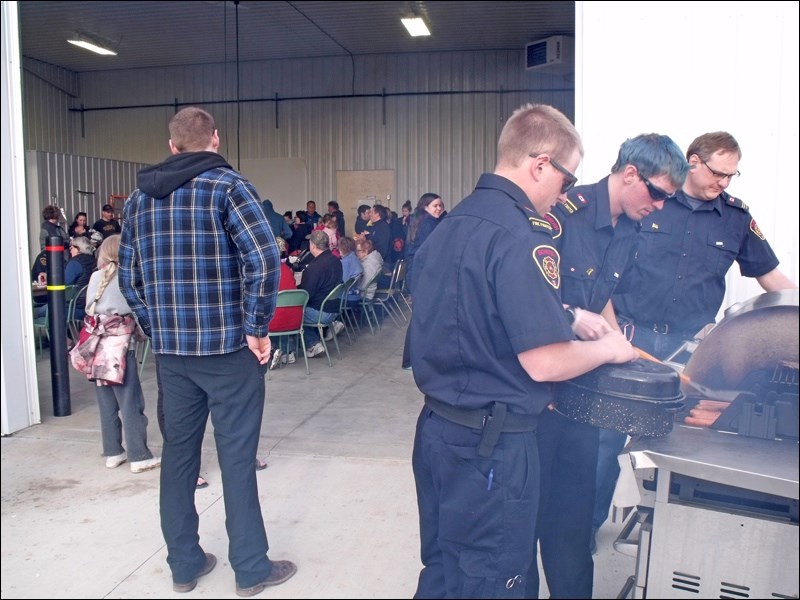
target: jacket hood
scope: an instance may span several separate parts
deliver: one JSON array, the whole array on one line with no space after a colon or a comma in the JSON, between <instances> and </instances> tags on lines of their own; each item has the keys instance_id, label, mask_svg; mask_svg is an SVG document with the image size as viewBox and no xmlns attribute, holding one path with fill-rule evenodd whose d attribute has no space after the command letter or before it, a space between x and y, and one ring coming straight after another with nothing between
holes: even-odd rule
<instances>
[{"instance_id":1,"label":"jacket hood","mask_svg":"<svg viewBox=\"0 0 800 600\"><path fill-rule=\"evenodd\" d=\"M137 176L137 187L144 193L153 198L164 198L200 174L215 168L222 167L232 169L222 156L214 152L206 151L199 152L186 152L171 156L160 164L140 170Z\"/></svg>"}]
</instances>

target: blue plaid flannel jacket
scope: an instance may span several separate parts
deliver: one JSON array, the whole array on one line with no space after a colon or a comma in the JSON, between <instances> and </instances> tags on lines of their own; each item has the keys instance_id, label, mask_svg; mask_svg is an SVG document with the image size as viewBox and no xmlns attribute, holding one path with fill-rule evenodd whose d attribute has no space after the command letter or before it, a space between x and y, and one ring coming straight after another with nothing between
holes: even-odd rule
<instances>
[{"instance_id":1,"label":"blue plaid flannel jacket","mask_svg":"<svg viewBox=\"0 0 800 600\"><path fill-rule=\"evenodd\" d=\"M279 279L280 258L276 242L257 193L253 186L216 154L208 152L178 154L153 167L149 167L139 172L138 185L124 204L119 276L120 288L146 334L151 336L153 353L195 356L227 354L247 346L245 335L265 337L275 308ZM164 191L176 182L179 186L163 197L154 197L141 189ZM192 178L181 183L177 179L187 174Z\"/></svg>"}]
</instances>

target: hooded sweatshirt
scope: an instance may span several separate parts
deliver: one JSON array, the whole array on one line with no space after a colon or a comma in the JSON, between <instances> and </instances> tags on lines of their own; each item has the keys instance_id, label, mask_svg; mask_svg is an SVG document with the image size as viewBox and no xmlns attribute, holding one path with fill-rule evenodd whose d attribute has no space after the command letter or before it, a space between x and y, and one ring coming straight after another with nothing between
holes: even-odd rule
<instances>
[{"instance_id":1,"label":"hooded sweatshirt","mask_svg":"<svg viewBox=\"0 0 800 600\"><path fill-rule=\"evenodd\" d=\"M124 205L119 274L120 288L144 331L152 337L153 353L198 356L231 353L247 346L246 335L265 338L274 309L278 286L280 261L277 246L256 190L219 155L213 152L203 151L175 154L158 165L140 170L137 181L139 186Z\"/></svg>"}]
</instances>

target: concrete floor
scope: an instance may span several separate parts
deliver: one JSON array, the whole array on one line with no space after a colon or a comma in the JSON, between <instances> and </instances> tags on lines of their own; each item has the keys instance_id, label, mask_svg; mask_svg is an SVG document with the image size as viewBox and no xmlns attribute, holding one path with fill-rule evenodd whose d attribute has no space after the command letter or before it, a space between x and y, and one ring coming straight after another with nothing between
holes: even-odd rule
<instances>
[{"instance_id":1,"label":"concrete floor","mask_svg":"<svg viewBox=\"0 0 800 600\"><path fill-rule=\"evenodd\" d=\"M416 500L410 460L415 423L422 401L410 372L400 369L404 331L387 320L376 337L365 331L352 347L341 341L342 357L331 369L324 358L310 359L311 375L307 377L301 361L272 373L267 392L259 454L270 466L257 475L272 559L291 559L300 567L296 576L283 585L265 590L259 597L286 598L410 598L414 593L420 565ZM2 439L2 598L149 598L182 597L235 598L235 581L227 557L224 509L212 429L206 432L201 473L211 485L196 493L202 547L218 556L218 566L189 594L174 594L158 517L159 470L133 475L127 465L111 470L104 467L94 386L71 368L71 416L54 418L48 353L38 360L42 423ZM595 557L595 598L614 598L635 569L634 558L614 551L611 545L622 524L608 522L598 535L599 552ZM153 361L147 361L142 379L149 419L149 446L160 455L161 439L155 419L156 386Z\"/></svg>"}]
</instances>

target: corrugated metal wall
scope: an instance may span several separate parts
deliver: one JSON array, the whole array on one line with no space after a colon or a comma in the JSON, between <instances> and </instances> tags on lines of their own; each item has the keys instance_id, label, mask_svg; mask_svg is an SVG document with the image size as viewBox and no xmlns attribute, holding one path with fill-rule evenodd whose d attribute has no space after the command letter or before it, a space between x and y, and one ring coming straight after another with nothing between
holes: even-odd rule
<instances>
[{"instance_id":1,"label":"corrugated metal wall","mask_svg":"<svg viewBox=\"0 0 800 600\"><path fill-rule=\"evenodd\" d=\"M87 73L79 76L80 97L68 99L60 110L36 98L45 91L25 77L28 148L145 163L159 162L168 155L166 125L177 102L203 105L217 120L222 142L221 153L236 167L238 158L304 158L308 166L308 197L322 203L335 198L337 170L394 169L396 184L392 208L396 210L407 198L414 203L426 190L440 193L449 209L471 190L479 174L494 167L496 141L505 118L525 101L553 104L572 118L574 107L572 75L547 70L525 71L522 51L507 51L367 56L314 59L241 63L238 71L234 63L153 70ZM49 137L41 122L52 118L60 122L52 131L67 129L72 135ZM65 107L78 108L84 103L85 113L67 111ZM238 78L240 103L236 103Z\"/></svg>"},{"instance_id":2,"label":"corrugated metal wall","mask_svg":"<svg viewBox=\"0 0 800 600\"><path fill-rule=\"evenodd\" d=\"M27 181L29 200L29 235L31 257L39 252L39 231L42 221L41 212L46 205L53 204L63 209L69 227L77 212L87 212L89 227L101 216L101 207L108 202L111 195L127 195L135 188L136 174L146 164L106 159L92 158L51 152L31 151L26 155Z\"/></svg>"}]
</instances>

